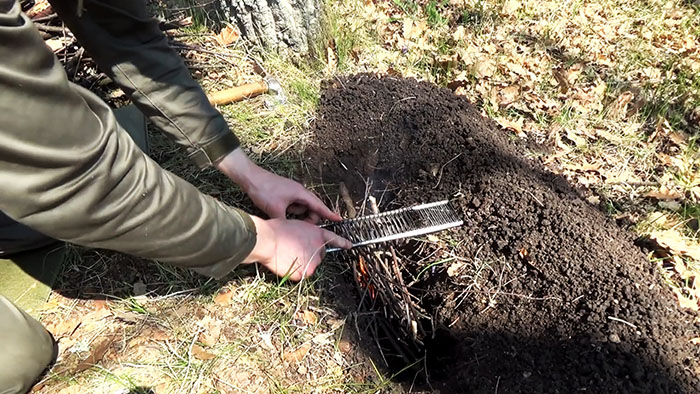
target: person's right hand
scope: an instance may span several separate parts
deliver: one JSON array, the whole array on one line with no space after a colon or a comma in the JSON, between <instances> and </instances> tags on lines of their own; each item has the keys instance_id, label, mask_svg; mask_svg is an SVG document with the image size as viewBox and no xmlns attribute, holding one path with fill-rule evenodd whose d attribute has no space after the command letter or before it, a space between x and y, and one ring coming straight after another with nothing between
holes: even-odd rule
<instances>
[{"instance_id":1,"label":"person's right hand","mask_svg":"<svg viewBox=\"0 0 700 394\"><path fill-rule=\"evenodd\" d=\"M281 277L289 276L289 280L298 281L312 275L324 256L326 247L337 247L348 249L352 246L351 242L329 231L307 222L298 220L274 219L266 220L250 215L256 227L257 237L256 244L249 256L243 262L250 263L257 262Z\"/></svg>"}]
</instances>

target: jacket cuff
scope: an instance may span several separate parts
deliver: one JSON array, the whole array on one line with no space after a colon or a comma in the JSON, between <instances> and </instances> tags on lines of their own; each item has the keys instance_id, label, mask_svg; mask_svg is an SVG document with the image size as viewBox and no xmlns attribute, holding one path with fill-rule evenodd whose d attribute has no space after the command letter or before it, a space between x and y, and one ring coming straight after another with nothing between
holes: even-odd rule
<instances>
[{"instance_id":1,"label":"jacket cuff","mask_svg":"<svg viewBox=\"0 0 700 394\"><path fill-rule=\"evenodd\" d=\"M192 152L188 156L197 167L202 169L212 165L240 146L240 141L231 131L227 130L203 144L201 144Z\"/></svg>"},{"instance_id":2,"label":"jacket cuff","mask_svg":"<svg viewBox=\"0 0 700 394\"><path fill-rule=\"evenodd\" d=\"M249 215L245 212L235 208L230 208L235 211L234 214L238 214L243 222L246 230L246 234L245 239L240 240L232 258L203 267L189 267L194 271L206 276L212 277L217 280L222 278L228 274L245 260L252 251L257 241L257 233L255 225Z\"/></svg>"}]
</instances>

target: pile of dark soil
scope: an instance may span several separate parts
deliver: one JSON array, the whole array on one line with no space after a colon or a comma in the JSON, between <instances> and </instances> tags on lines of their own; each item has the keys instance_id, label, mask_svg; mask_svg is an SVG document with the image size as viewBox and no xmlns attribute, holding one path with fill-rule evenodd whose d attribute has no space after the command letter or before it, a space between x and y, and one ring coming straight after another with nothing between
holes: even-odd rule
<instances>
[{"instance_id":1,"label":"pile of dark soil","mask_svg":"<svg viewBox=\"0 0 700 394\"><path fill-rule=\"evenodd\" d=\"M628 232L622 230L561 177L547 171L541 163L526 156L525 147L479 113L473 105L446 89L408 79L360 75L329 81L324 87L318 117L312 129L315 138L305 153L305 162L325 184L346 183L355 202L359 204L367 194L366 182L371 180L370 194L382 198L382 209L453 198L466 224L460 229L439 234L445 241L440 255L420 264L424 266L441 258L446 262L433 265L410 290L422 296L424 308L433 314L436 325L424 347L429 386L442 392L558 392L694 392L700 385L700 347L689 341L700 333L700 321L696 315L680 311L671 292ZM415 272L421 268L404 264L404 270Z\"/></svg>"}]
</instances>

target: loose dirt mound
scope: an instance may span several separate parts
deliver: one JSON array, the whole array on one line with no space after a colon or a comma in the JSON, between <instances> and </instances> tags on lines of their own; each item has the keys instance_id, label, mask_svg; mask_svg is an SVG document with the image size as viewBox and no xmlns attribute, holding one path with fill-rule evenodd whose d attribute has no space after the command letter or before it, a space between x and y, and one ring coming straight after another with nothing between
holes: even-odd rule
<instances>
[{"instance_id":1,"label":"loose dirt mound","mask_svg":"<svg viewBox=\"0 0 700 394\"><path fill-rule=\"evenodd\" d=\"M483 118L475 107L449 90L413 80L361 75L328 82L321 97L320 111L313 128L314 140L305 154L307 164L326 185L345 181L355 202L361 202L367 193L366 182L371 181L369 193L382 198L382 209L455 197L466 225L457 230L440 234L444 244L429 250L437 255L417 268L404 261L405 276L421 275L411 289L438 323L425 347L429 383L443 392L661 392L692 392L700 386L700 346L689 342L700 333L697 316L678 310L673 297L641 250L633 244L633 238L586 201L564 179L545 170L537 161L526 157L525 148L490 121ZM443 261L425 270L428 262Z\"/></svg>"}]
</instances>

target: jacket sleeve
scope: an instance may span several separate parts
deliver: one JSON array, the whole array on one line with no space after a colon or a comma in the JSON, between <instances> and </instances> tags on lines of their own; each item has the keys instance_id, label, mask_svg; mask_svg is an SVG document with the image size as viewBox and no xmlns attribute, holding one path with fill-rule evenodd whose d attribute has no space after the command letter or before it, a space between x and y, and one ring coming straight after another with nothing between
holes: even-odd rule
<instances>
[{"instance_id":1,"label":"jacket sleeve","mask_svg":"<svg viewBox=\"0 0 700 394\"><path fill-rule=\"evenodd\" d=\"M92 93L68 82L60 63L47 47L27 17L22 14L17 0L0 0L0 209L12 218L50 236L82 245L115 250L191 268L209 276L222 277L249 255L256 241L255 226L248 215L199 192L195 187L161 168L137 148L128 135L118 124L111 110Z\"/></svg>"},{"instance_id":2,"label":"jacket sleeve","mask_svg":"<svg viewBox=\"0 0 700 394\"><path fill-rule=\"evenodd\" d=\"M73 0L50 0L54 9L103 71L118 84L139 108L159 129L165 132L185 149L191 160L201 168L216 162L239 146L239 142L220 113L211 106L202 88L191 76L182 59L168 44L167 39L154 19L148 14L144 0L85 0L81 2ZM78 13L77 6L82 3L85 7Z\"/></svg>"}]
</instances>

